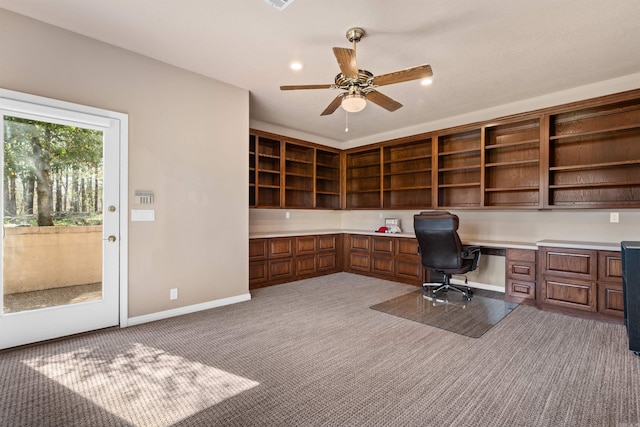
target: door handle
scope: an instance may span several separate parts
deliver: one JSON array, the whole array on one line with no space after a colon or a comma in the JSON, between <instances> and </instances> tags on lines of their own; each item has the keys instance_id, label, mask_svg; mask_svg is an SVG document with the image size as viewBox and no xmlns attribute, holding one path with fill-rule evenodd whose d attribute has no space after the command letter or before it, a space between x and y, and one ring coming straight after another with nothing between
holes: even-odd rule
<instances>
[{"instance_id":1,"label":"door handle","mask_svg":"<svg viewBox=\"0 0 640 427\"><path fill-rule=\"evenodd\" d=\"M112 235L110 235L107 240L112 243L116 241L116 236Z\"/></svg>"}]
</instances>

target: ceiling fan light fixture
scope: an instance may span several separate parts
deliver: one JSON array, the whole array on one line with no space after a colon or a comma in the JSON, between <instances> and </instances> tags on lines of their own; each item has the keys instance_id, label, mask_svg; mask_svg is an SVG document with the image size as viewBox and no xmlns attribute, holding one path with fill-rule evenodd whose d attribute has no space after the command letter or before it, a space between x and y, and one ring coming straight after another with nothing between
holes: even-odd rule
<instances>
[{"instance_id":1,"label":"ceiling fan light fixture","mask_svg":"<svg viewBox=\"0 0 640 427\"><path fill-rule=\"evenodd\" d=\"M366 100L365 96L359 93L351 93L346 95L342 98L341 105L344 110L350 113L354 113L362 111L366 106Z\"/></svg>"}]
</instances>

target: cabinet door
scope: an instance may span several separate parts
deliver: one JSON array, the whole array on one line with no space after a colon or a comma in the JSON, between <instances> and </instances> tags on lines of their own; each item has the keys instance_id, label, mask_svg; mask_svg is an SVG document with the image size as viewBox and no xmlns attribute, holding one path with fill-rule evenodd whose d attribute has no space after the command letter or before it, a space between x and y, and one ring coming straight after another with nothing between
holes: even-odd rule
<instances>
[{"instance_id":1,"label":"cabinet door","mask_svg":"<svg viewBox=\"0 0 640 427\"><path fill-rule=\"evenodd\" d=\"M338 247L338 235L319 235L318 238L318 251L336 251Z\"/></svg>"},{"instance_id":2,"label":"cabinet door","mask_svg":"<svg viewBox=\"0 0 640 427\"><path fill-rule=\"evenodd\" d=\"M392 257L383 257L371 256L371 272L387 276L393 276L394 272L394 261Z\"/></svg>"},{"instance_id":3,"label":"cabinet door","mask_svg":"<svg viewBox=\"0 0 640 427\"><path fill-rule=\"evenodd\" d=\"M395 238L395 253L396 257L408 258L415 259L419 259L419 248L417 240L412 238Z\"/></svg>"},{"instance_id":4,"label":"cabinet door","mask_svg":"<svg viewBox=\"0 0 640 427\"><path fill-rule=\"evenodd\" d=\"M316 253L316 236L301 236L295 238L296 242L296 256L303 255L312 255Z\"/></svg>"},{"instance_id":5,"label":"cabinet door","mask_svg":"<svg viewBox=\"0 0 640 427\"><path fill-rule=\"evenodd\" d=\"M370 240L369 236L359 235L349 235L349 247L350 251L366 252L368 253L370 249Z\"/></svg>"},{"instance_id":6,"label":"cabinet door","mask_svg":"<svg viewBox=\"0 0 640 427\"><path fill-rule=\"evenodd\" d=\"M262 260L266 260L268 255L268 239L250 239L249 242L249 260L252 261Z\"/></svg>"},{"instance_id":7,"label":"cabinet door","mask_svg":"<svg viewBox=\"0 0 640 427\"><path fill-rule=\"evenodd\" d=\"M598 311L601 313L611 315L622 318L624 317L624 300L622 284L618 284L605 282L600 282L598 285Z\"/></svg>"},{"instance_id":8,"label":"cabinet door","mask_svg":"<svg viewBox=\"0 0 640 427\"><path fill-rule=\"evenodd\" d=\"M598 281L604 281L622 284L622 262L621 253L618 251L598 251Z\"/></svg>"},{"instance_id":9,"label":"cabinet door","mask_svg":"<svg viewBox=\"0 0 640 427\"><path fill-rule=\"evenodd\" d=\"M542 294L541 298L543 303L558 306L593 312L597 312L597 301L596 282L584 281L567 278L557 277L544 277L541 288Z\"/></svg>"},{"instance_id":10,"label":"cabinet door","mask_svg":"<svg viewBox=\"0 0 640 427\"><path fill-rule=\"evenodd\" d=\"M316 259L315 255L307 255L309 256L296 257L296 276L312 275L316 273Z\"/></svg>"},{"instance_id":11,"label":"cabinet door","mask_svg":"<svg viewBox=\"0 0 640 427\"><path fill-rule=\"evenodd\" d=\"M402 279L406 279L416 284L421 284L424 282L423 277L423 269L422 264L418 261L409 259L397 258L395 260L395 271L394 273L396 277Z\"/></svg>"},{"instance_id":12,"label":"cabinet door","mask_svg":"<svg viewBox=\"0 0 640 427\"><path fill-rule=\"evenodd\" d=\"M319 253L317 256L317 271L320 272L327 273L337 269L338 265L337 258L337 254L334 252L328 252L326 253Z\"/></svg>"},{"instance_id":13,"label":"cabinet door","mask_svg":"<svg viewBox=\"0 0 640 427\"><path fill-rule=\"evenodd\" d=\"M268 280L268 276L267 261L257 261L249 263L249 282L250 286L255 285L266 282Z\"/></svg>"},{"instance_id":14,"label":"cabinet door","mask_svg":"<svg viewBox=\"0 0 640 427\"><path fill-rule=\"evenodd\" d=\"M292 257L293 255L293 238L274 238L269 241L269 259L279 258Z\"/></svg>"},{"instance_id":15,"label":"cabinet door","mask_svg":"<svg viewBox=\"0 0 640 427\"><path fill-rule=\"evenodd\" d=\"M285 258L279 259L269 260L268 264L269 274L269 280L276 280L292 278L294 277L294 262L293 258Z\"/></svg>"},{"instance_id":16,"label":"cabinet door","mask_svg":"<svg viewBox=\"0 0 640 427\"><path fill-rule=\"evenodd\" d=\"M366 253L351 252L349 255L349 266L351 270L366 272L370 272L370 256Z\"/></svg>"},{"instance_id":17,"label":"cabinet door","mask_svg":"<svg viewBox=\"0 0 640 427\"><path fill-rule=\"evenodd\" d=\"M375 236L371 238L371 243L372 253L378 254L382 254L392 256L394 251L393 238L391 237L381 237Z\"/></svg>"}]
</instances>

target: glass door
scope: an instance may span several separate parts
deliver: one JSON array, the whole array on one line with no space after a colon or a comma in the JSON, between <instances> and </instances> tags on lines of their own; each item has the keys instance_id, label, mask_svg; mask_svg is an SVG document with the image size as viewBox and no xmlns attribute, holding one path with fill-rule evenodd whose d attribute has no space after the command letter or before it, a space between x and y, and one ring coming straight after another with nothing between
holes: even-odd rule
<instances>
[{"instance_id":1,"label":"glass door","mask_svg":"<svg viewBox=\"0 0 640 427\"><path fill-rule=\"evenodd\" d=\"M119 120L24 103L4 103L0 100L2 127L3 201L2 205L3 223L1 288L3 301L0 317L0 348L6 348L116 325L119 319L119 182Z\"/></svg>"}]
</instances>

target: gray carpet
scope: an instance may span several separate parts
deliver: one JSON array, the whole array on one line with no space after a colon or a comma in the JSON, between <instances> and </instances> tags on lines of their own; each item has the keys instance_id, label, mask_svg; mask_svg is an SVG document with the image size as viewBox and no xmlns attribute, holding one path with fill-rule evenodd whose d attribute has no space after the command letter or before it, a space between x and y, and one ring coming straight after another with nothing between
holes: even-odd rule
<instances>
[{"instance_id":1,"label":"gray carpet","mask_svg":"<svg viewBox=\"0 0 640 427\"><path fill-rule=\"evenodd\" d=\"M389 314L440 328L452 332L475 338L479 338L501 320L515 308L517 304L504 301L502 293L500 299L493 297L484 297L477 294L482 290L477 290L469 301L462 294L451 291L446 293L442 292L435 296L420 289L391 299L372 306L370 308Z\"/></svg>"},{"instance_id":2,"label":"gray carpet","mask_svg":"<svg viewBox=\"0 0 640 427\"><path fill-rule=\"evenodd\" d=\"M474 339L369 309L371 305L412 291L411 286L344 273L254 290L252 301L119 330L108 330L51 343L0 353L0 426L494 426L640 426L640 358L629 351L623 326L573 318L521 305L480 338Z\"/></svg>"}]
</instances>

